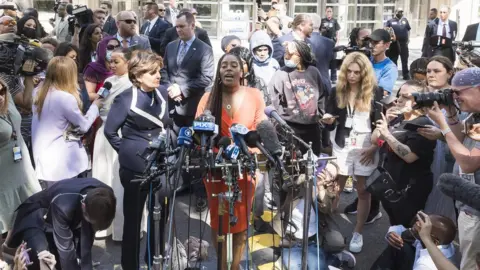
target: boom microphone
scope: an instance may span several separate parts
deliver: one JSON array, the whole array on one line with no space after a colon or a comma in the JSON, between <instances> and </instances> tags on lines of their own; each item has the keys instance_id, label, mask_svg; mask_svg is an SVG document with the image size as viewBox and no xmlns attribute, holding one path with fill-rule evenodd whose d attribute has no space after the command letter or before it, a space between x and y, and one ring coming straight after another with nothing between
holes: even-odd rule
<instances>
[{"instance_id":1,"label":"boom microphone","mask_svg":"<svg viewBox=\"0 0 480 270\"><path fill-rule=\"evenodd\" d=\"M284 128L289 132L294 133L293 129L283 120L274 107L270 106L269 106L265 108L264 112L269 118L273 118Z\"/></svg>"},{"instance_id":2,"label":"boom microphone","mask_svg":"<svg viewBox=\"0 0 480 270\"><path fill-rule=\"evenodd\" d=\"M282 147L279 141L273 125L270 121L264 120L257 125L257 130L260 137L264 143L265 147L272 155L275 161L274 163L279 171L280 170L282 176L283 182L282 188L284 191L288 191L288 189L294 185L292 179L286 170L284 166L283 161L279 158L282 154Z\"/></svg>"},{"instance_id":3,"label":"boom microphone","mask_svg":"<svg viewBox=\"0 0 480 270\"><path fill-rule=\"evenodd\" d=\"M459 176L449 173L445 173L440 176L437 186L444 194L473 208L480 211L480 185L474 183Z\"/></svg>"}]
</instances>

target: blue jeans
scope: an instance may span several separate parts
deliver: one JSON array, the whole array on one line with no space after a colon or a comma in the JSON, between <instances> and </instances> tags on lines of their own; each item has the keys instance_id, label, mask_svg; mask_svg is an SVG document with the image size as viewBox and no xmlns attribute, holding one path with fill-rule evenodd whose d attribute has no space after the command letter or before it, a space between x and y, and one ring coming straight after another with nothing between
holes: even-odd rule
<instances>
[{"instance_id":1,"label":"blue jeans","mask_svg":"<svg viewBox=\"0 0 480 270\"><path fill-rule=\"evenodd\" d=\"M339 266L340 263L337 257L325 253L321 247L319 247L319 257L317 260L317 244L314 242L310 242L308 246L307 262L309 270L328 270L328 265ZM284 265L289 270L298 270L302 269L302 248L301 244L297 244L289 248L284 248L282 251L282 261ZM289 264L289 257L290 259L290 267Z\"/></svg>"}]
</instances>

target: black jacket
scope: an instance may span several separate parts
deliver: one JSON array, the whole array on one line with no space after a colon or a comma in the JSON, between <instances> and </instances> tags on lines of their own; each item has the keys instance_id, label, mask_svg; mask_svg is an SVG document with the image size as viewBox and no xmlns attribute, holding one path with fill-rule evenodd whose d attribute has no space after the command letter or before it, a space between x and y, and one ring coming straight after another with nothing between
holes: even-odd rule
<instances>
[{"instance_id":1,"label":"black jacket","mask_svg":"<svg viewBox=\"0 0 480 270\"><path fill-rule=\"evenodd\" d=\"M336 87L333 87L331 92L326 103L326 112L334 116L338 116L335 122L331 125L326 125L327 129L332 131L336 128L335 142L339 146L343 148L345 145L345 138L349 136L351 128L346 128L345 124L347 117L347 108L339 109L336 97ZM374 121L375 117L375 101L379 102L383 98L383 94L384 90L380 87L377 87L374 92L374 98L372 101L370 113L370 118L372 121L371 125L372 131L375 129Z\"/></svg>"},{"instance_id":2,"label":"black jacket","mask_svg":"<svg viewBox=\"0 0 480 270\"><path fill-rule=\"evenodd\" d=\"M475 41L476 39L477 32L479 25L479 23L475 23L475 24L468 25L466 31L462 40L463 41Z\"/></svg>"},{"instance_id":3,"label":"black jacket","mask_svg":"<svg viewBox=\"0 0 480 270\"><path fill-rule=\"evenodd\" d=\"M103 32L108 34L110 36L116 35L118 31L116 24L115 18L113 18L110 14L107 19L105 23L103 28Z\"/></svg>"},{"instance_id":4,"label":"black jacket","mask_svg":"<svg viewBox=\"0 0 480 270\"><path fill-rule=\"evenodd\" d=\"M436 36L437 36L437 32L440 20L441 19L437 18L436 19L430 22L427 26L425 32L423 44L422 49L422 57L430 57L434 56L435 50L430 44L430 38ZM452 41L456 40L457 32L458 32L457 27L457 23L454 21L450 20L448 21L449 23L450 33ZM455 60L455 52L453 51L453 47L450 49L452 50L453 58L454 58L452 62L456 61Z\"/></svg>"},{"instance_id":5,"label":"black jacket","mask_svg":"<svg viewBox=\"0 0 480 270\"><path fill-rule=\"evenodd\" d=\"M165 34L160 46L159 53L162 57L165 55L166 48L169 43L174 41L178 39L178 34L175 27L170 27L170 28L166 30ZM196 38L197 38L205 43L209 46L212 47L208 34L204 29L198 27L194 27L196 28L194 29Z\"/></svg>"},{"instance_id":6,"label":"black jacket","mask_svg":"<svg viewBox=\"0 0 480 270\"><path fill-rule=\"evenodd\" d=\"M30 197L18 207L11 240L8 245L12 247L18 247L22 241L22 232L28 229L37 228L47 232L52 232L57 248L60 259L59 263L62 269L75 270L89 270L93 269L92 262L91 250L94 240L94 231L91 225L84 219L81 202L84 196L90 189L102 187L112 189L109 186L93 178L73 178L59 181L49 188L35 194ZM80 233L80 253L81 264L77 264L77 253L73 235L77 235Z\"/></svg>"},{"instance_id":7,"label":"black jacket","mask_svg":"<svg viewBox=\"0 0 480 270\"><path fill-rule=\"evenodd\" d=\"M171 25L166 21L159 17L158 16L157 20L151 29L148 34L148 38L150 42L151 47L153 51L160 55L164 55L160 52L161 44L165 36L166 31L170 28ZM149 22L147 22L142 25L140 32L141 34L145 34L148 23Z\"/></svg>"}]
</instances>

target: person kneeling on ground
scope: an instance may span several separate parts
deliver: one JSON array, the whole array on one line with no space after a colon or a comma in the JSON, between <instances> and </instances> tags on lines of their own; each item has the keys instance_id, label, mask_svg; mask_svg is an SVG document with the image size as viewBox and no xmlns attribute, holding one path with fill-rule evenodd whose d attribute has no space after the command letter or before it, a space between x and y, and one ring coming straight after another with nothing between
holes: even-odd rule
<instances>
[{"instance_id":1,"label":"person kneeling on ground","mask_svg":"<svg viewBox=\"0 0 480 270\"><path fill-rule=\"evenodd\" d=\"M11 248L17 248L24 240L30 249L28 253L33 264L28 269L40 269L40 261L51 269L55 266L55 261L59 262L61 269L70 270L87 270L93 269L91 251L94 240L95 231L107 229L111 224L115 215L116 201L112 188L93 178L73 178L59 181L47 189L33 195L20 205L17 210L11 240L5 244Z\"/></svg>"},{"instance_id":2,"label":"person kneeling on ground","mask_svg":"<svg viewBox=\"0 0 480 270\"><path fill-rule=\"evenodd\" d=\"M413 270L437 269L438 258L435 254L431 252L433 244L437 251L441 252L446 259L451 260L455 254L455 249L453 244L456 234L456 227L453 221L446 217L438 215L427 215L420 211L417 215L417 220L413 227L408 229L401 225L391 226L386 235L386 239L388 246L372 266L370 270L379 270L383 269L394 270L414 269ZM426 233L431 236L430 240L425 237ZM430 233L426 232L430 229Z\"/></svg>"}]
</instances>

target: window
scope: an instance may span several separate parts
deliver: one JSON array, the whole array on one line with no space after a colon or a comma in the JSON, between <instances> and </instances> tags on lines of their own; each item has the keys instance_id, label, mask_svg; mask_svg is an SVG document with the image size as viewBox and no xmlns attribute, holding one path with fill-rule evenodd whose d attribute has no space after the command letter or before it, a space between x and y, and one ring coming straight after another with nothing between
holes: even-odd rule
<instances>
[{"instance_id":1,"label":"window","mask_svg":"<svg viewBox=\"0 0 480 270\"><path fill-rule=\"evenodd\" d=\"M40 12L41 11L49 11L53 12L53 10L55 5L55 1L53 0L49 0L45 1L33 1L34 7L36 9Z\"/></svg>"},{"instance_id":2,"label":"window","mask_svg":"<svg viewBox=\"0 0 480 270\"><path fill-rule=\"evenodd\" d=\"M317 6L303 6L295 5L295 14L306 13L317 13Z\"/></svg>"}]
</instances>

